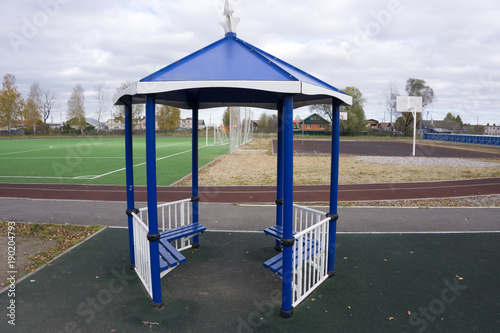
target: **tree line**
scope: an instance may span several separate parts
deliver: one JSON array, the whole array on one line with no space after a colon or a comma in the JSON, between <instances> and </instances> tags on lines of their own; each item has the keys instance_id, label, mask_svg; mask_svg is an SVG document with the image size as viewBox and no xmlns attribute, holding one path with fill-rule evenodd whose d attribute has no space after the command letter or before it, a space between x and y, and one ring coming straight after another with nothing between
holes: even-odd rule
<instances>
[{"instance_id":1,"label":"tree line","mask_svg":"<svg viewBox=\"0 0 500 333\"><path fill-rule=\"evenodd\" d=\"M57 106L57 95L49 90L43 90L37 81L32 83L26 100L19 91L15 76L9 73L4 75L0 97L0 127L6 127L8 132L22 125L28 130L36 134L40 129L45 132L48 130L47 121L53 111ZM89 127L86 120L85 95L85 90L81 84L75 84L67 101L66 121L62 125L65 130L77 129L82 132ZM180 109L173 107L162 105L156 108L158 126L160 130L173 131L180 126ZM96 106L95 114L100 125L109 106L109 100L103 81L94 87L93 94L96 100ZM137 125L145 113L143 104L134 104L132 110L133 126ZM115 106L112 116L123 120L125 115L124 106ZM129 81L124 81L116 88L116 92L121 92L133 83Z\"/></svg>"}]
</instances>

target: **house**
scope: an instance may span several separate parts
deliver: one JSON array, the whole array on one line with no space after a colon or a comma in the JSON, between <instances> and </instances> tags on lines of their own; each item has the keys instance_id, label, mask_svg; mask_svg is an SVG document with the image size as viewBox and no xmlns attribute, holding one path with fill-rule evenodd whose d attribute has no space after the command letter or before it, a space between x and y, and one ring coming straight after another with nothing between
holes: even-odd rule
<instances>
[{"instance_id":1,"label":"house","mask_svg":"<svg viewBox=\"0 0 500 333\"><path fill-rule=\"evenodd\" d=\"M457 122L453 121L439 121L431 120L430 122L426 122L422 121L422 124L427 126L427 133L461 133L462 131L460 126Z\"/></svg>"},{"instance_id":2,"label":"house","mask_svg":"<svg viewBox=\"0 0 500 333\"><path fill-rule=\"evenodd\" d=\"M371 130L375 130L379 129L379 121L378 121L374 119L368 119L367 122L366 127Z\"/></svg>"},{"instance_id":3,"label":"house","mask_svg":"<svg viewBox=\"0 0 500 333\"><path fill-rule=\"evenodd\" d=\"M133 128L136 129L145 130L146 128L146 117L144 116L140 119L139 123ZM156 116L155 119L155 131L158 131L159 129L158 116Z\"/></svg>"},{"instance_id":4,"label":"house","mask_svg":"<svg viewBox=\"0 0 500 333\"><path fill-rule=\"evenodd\" d=\"M107 124L108 129L111 130L123 130L125 129L125 125L124 120L122 117L115 117L112 119L108 119Z\"/></svg>"},{"instance_id":5,"label":"house","mask_svg":"<svg viewBox=\"0 0 500 333\"><path fill-rule=\"evenodd\" d=\"M495 124L491 125L488 122L487 125L485 127L485 135L492 135L499 136L500 134L500 124L498 125Z\"/></svg>"},{"instance_id":6,"label":"house","mask_svg":"<svg viewBox=\"0 0 500 333\"><path fill-rule=\"evenodd\" d=\"M383 132L392 132L394 128L392 123L388 122L383 122L379 123L379 129Z\"/></svg>"},{"instance_id":7,"label":"house","mask_svg":"<svg viewBox=\"0 0 500 333\"><path fill-rule=\"evenodd\" d=\"M313 134L310 132L319 132L324 133L330 131L330 122L326 120L317 114L313 114L308 117L302 120L294 120L294 131L305 132L309 132L309 134Z\"/></svg>"},{"instance_id":8,"label":"house","mask_svg":"<svg viewBox=\"0 0 500 333\"><path fill-rule=\"evenodd\" d=\"M181 128L184 129L192 129L193 125L192 124L192 119L193 118L189 117L185 119L181 119ZM205 128L206 127L205 122L202 118L201 120L198 120L198 129L200 130Z\"/></svg>"},{"instance_id":9,"label":"house","mask_svg":"<svg viewBox=\"0 0 500 333\"><path fill-rule=\"evenodd\" d=\"M87 125L92 125L95 129L99 130L103 130L105 129L107 124L103 122L100 122L94 118L88 117L86 119Z\"/></svg>"}]
</instances>

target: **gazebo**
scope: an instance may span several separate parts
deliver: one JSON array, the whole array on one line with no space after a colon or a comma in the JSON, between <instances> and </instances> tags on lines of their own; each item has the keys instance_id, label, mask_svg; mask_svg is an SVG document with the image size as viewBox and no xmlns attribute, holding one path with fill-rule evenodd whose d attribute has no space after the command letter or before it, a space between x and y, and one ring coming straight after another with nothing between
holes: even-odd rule
<instances>
[{"instance_id":1,"label":"gazebo","mask_svg":"<svg viewBox=\"0 0 500 333\"><path fill-rule=\"evenodd\" d=\"M186 260L181 251L191 247L199 247L199 233L206 229L199 221L198 206L198 131L195 125L192 131L192 198L158 205L157 198L155 130L155 104L162 104L192 110L193 124L197 124L200 110L228 106L248 106L278 111L278 140L276 206L276 225L266 229L266 233L276 238L275 249L280 253L263 264L282 278L282 300L281 315L286 318L291 317L294 307L319 285L334 274L334 263L337 211L340 104L352 104L352 98L338 89L240 39L234 31L232 13L226 2L225 17L225 37L145 77L114 96L114 104L125 106L126 186L131 268L135 270L152 299L153 308L163 308L160 278ZM333 106L330 205L328 214L295 205L293 199L293 110L298 107L327 103ZM146 125L147 208L135 209L133 170L132 139L132 104L145 103Z\"/></svg>"}]
</instances>

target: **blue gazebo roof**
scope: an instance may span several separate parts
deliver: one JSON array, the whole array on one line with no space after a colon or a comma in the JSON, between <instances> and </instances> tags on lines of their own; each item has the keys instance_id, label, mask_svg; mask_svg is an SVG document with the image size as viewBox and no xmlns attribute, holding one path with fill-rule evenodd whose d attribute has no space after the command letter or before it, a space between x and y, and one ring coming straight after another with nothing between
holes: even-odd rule
<instances>
[{"instance_id":1,"label":"blue gazebo roof","mask_svg":"<svg viewBox=\"0 0 500 333\"><path fill-rule=\"evenodd\" d=\"M155 93L157 103L186 108L190 108L192 100L198 100L200 109L225 106L251 106L270 109L276 109L283 94L294 94L294 107L324 103L331 103L332 98L336 98L342 103L351 104L352 98L340 90L240 39L235 33L229 32L221 39L165 67L158 71L147 76L116 95L114 99L115 104L122 104L124 96L131 96L134 103L143 103L145 94Z\"/></svg>"}]
</instances>

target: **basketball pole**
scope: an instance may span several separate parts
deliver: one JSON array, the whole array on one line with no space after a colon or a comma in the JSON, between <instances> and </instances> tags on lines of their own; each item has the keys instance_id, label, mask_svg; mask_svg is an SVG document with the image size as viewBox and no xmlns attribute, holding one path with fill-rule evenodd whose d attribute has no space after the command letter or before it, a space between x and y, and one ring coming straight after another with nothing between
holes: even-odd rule
<instances>
[{"instance_id":1,"label":"basketball pole","mask_svg":"<svg viewBox=\"0 0 500 333\"><path fill-rule=\"evenodd\" d=\"M414 106L412 110L413 118L414 118L413 121L414 128L413 133L413 156L415 156L416 137L416 113L417 115L416 109Z\"/></svg>"}]
</instances>

